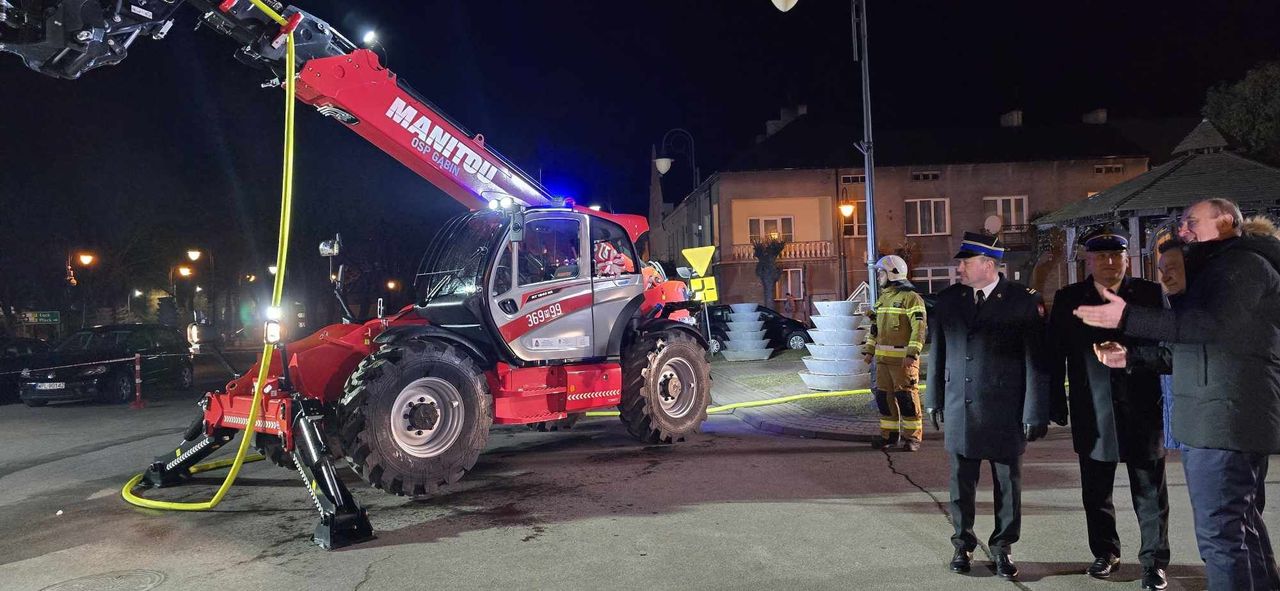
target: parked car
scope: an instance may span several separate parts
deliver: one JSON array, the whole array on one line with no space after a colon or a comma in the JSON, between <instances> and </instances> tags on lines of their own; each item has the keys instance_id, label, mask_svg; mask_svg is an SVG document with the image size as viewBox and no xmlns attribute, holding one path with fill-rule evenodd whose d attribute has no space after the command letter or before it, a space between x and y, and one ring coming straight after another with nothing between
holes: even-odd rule
<instances>
[{"instance_id":1,"label":"parked car","mask_svg":"<svg viewBox=\"0 0 1280 591\"><path fill-rule=\"evenodd\" d=\"M144 384L166 382L187 390L193 385L194 372L189 346L180 330L158 324L103 325L72 333L52 351L32 357L21 375L20 397L27 406L42 406L50 402L93 400L118 403L128 402L134 397L135 383L134 355L141 354L141 376Z\"/></svg>"},{"instance_id":2,"label":"parked car","mask_svg":"<svg viewBox=\"0 0 1280 591\"><path fill-rule=\"evenodd\" d=\"M47 352L50 347L45 341L30 338L0 337L0 403L16 402L18 398L18 390L20 379L20 371L29 365L31 356Z\"/></svg>"},{"instance_id":3,"label":"parked car","mask_svg":"<svg viewBox=\"0 0 1280 591\"><path fill-rule=\"evenodd\" d=\"M765 306L760 306L756 309L760 314L759 319L764 322L763 327L771 347L775 349L785 348L794 349L803 349L806 343L812 342L806 326L800 322L785 316ZM723 346L723 342L727 340L729 315L732 311L729 305L714 305L707 308L710 317L711 337L709 343L710 353L718 353Z\"/></svg>"}]
</instances>

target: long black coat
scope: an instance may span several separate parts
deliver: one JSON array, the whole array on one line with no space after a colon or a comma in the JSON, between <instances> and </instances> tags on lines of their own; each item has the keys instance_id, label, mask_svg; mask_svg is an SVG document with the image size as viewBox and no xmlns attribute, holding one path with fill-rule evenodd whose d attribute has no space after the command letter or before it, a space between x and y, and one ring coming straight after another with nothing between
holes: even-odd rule
<instances>
[{"instance_id":1,"label":"long black coat","mask_svg":"<svg viewBox=\"0 0 1280 591\"><path fill-rule=\"evenodd\" d=\"M1275 314L1280 291L1280 242L1273 237L1245 237L1193 244L1187 252L1189 286L1171 310L1158 310L1128 305L1122 323L1125 334L1167 342L1172 352L1174 408L1171 426L1175 439L1189 446L1271 454L1280 453L1280 325Z\"/></svg>"},{"instance_id":2,"label":"long black coat","mask_svg":"<svg viewBox=\"0 0 1280 591\"><path fill-rule=\"evenodd\" d=\"M1164 456L1160 375L1151 368L1110 369L1097 360L1092 345L1107 341L1119 342L1131 350L1157 344L1152 341L1126 336L1119 330L1089 327L1071 313L1081 305L1100 305L1104 303L1091 277L1065 287L1056 293L1050 318L1047 347L1050 353L1050 392L1055 414L1068 409L1068 394L1064 385L1064 377L1070 381L1069 414L1075 452L1097 461L1108 462L1155 459ZM1160 284L1143 279L1125 278L1116 293L1131 305L1159 309L1164 307Z\"/></svg>"},{"instance_id":3,"label":"long black coat","mask_svg":"<svg viewBox=\"0 0 1280 591\"><path fill-rule=\"evenodd\" d=\"M1044 348L1043 303L1036 291L1001 278L979 313L974 302L974 289L963 285L953 285L940 293L930 320L933 331L927 377L926 408L944 408L945 447L950 452L977 459L1013 460L1025 450L1023 424L1047 424L1050 417L1048 378Z\"/></svg>"}]
</instances>

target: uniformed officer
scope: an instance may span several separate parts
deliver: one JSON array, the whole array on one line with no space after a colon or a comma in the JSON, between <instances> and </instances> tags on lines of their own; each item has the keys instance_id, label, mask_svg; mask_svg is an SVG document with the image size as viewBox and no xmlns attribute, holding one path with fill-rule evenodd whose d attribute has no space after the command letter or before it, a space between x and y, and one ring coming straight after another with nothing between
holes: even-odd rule
<instances>
[{"instance_id":1,"label":"uniformed officer","mask_svg":"<svg viewBox=\"0 0 1280 591\"><path fill-rule=\"evenodd\" d=\"M1164 573L1170 559L1168 536L1168 493L1166 488L1160 377L1154 370L1141 368L1111 369L1099 362L1093 348L1100 343L1116 342L1131 349L1156 343L1124 335L1118 330L1089 327L1072 314L1080 305L1104 305L1100 290L1110 290L1133 305L1161 309L1164 303L1159 283L1128 276L1128 240L1118 228L1104 228L1089 234L1082 242L1091 274L1082 281L1066 286L1055 294L1048 332L1051 357L1051 392L1054 420L1065 425L1069 414L1075 451L1078 455L1089 546L1095 559L1085 572L1096 578L1108 578L1119 563L1121 546L1112 499L1117 462L1126 463L1134 507L1141 531L1141 548L1138 555L1143 571L1141 583L1143 589L1164 589L1167 585ZM1064 377L1070 384L1070 391L1064 386Z\"/></svg>"},{"instance_id":2,"label":"uniformed officer","mask_svg":"<svg viewBox=\"0 0 1280 591\"><path fill-rule=\"evenodd\" d=\"M1005 252L996 237L966 232L957 258L960 283L941 291L933 311L926 406L936 428L944 422L946 450L950 453L950 513L956 529L951 539L956 551L950 564L952 572L968 573L977 539L974 533L976 487L983 459L990 463L994 482L995 528L988 541L994 556L996 574L1009 580L1017 576L1018 569L1011 557L1011 546L1020 538L1020 459L1026 443L1046 435L1050 414L1047 367L1043 347L1044 332L1042 299L1033 289L1005 280L996 269Z\"/></svg>"},{"instance_id":3,"label":"uniformed officer","mask_svg":"<svg viewBox=\"0 0 1280 591\"><path fill-rule=\"evenodd\" d=\"M878 282L882 290L871 312L872 322L870 334L862 350L867 362L875 364L876 383L873 394L880 416L881 435L872 442L873 448L886 449L898 444L900 432L902 447L911 452L919 451L923 434L923 423L919 394L919 360L926 333L926 311L924 301L908 280L908 268L905 260L895 254L880 258L875 266Z\"/></svg>"}]
</instances>

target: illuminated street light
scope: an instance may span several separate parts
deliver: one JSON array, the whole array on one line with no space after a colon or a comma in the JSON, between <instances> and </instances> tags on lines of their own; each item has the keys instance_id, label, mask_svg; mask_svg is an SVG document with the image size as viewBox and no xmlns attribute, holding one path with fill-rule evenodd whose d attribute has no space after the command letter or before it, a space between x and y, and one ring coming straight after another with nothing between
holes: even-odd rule
<instances>
[{"instance_id":1,"label":"illuminated street light","mask_svg":"<svg viewBox=\"0 0 1280 591\"><path fill-rule=\"evenodd\" d=\"M133 296L136 297L140 297L144 294L141 290L135 289L133 292Z\"/></svg>"},{"instance_id":2,"label":"illuminated street light","mask_svg":"<svg viewBox=\"0 0 1280 591\"><path fill-rule=\"evenodd\" d=\"M94 254L85 252L78 254L78 260L82 266L88 266L94 263L96 257Z\"/></svg>"},{"instance_id":3,"label":"illuminated street light","mask_svg":"<svg viewBox=\"0 0 1280 591\"><path fill-rule=\"evenodd\" d=\"M203 291L203 289L201 286L197 285L195 289L196 292L199 293Z\"/></svg>"},{"instance_id":4,"label":"illuminated street light","mask_svg":"<svg viewBox=\"0 0 1280 591\"><path fill-rule=\"evenodd\" d=\"M278 271L278 267L274 265L268 267L268 270L271 275L276 275Z\"/></svg>"},{"instance_id":5,"label":"illuminated street light","mask_svg":"<svg viewBox=\"0 0 1280 591\"><path fill-rule=\"evenodd\" d=\"M779 10L785 13L794 7L799 0L772 0L775 7Z\"/></svg>"},{"instance_id":6,"label":"illuminated street light","mask_svg":"<svg viewBox=\"0 0 1280 591\"><path fill-rule=\"evenodd\" d=\"M256 275L250 274L245 276L246 281L251 283L256 281Z\"/></svg>"},{"instance_id":7,"label":"illuminated street light","mask_svg":"<svg viewBox=\"0 0 1280 591\"><path fill-rule=\"evenodd\" d=\"M839 205L839 210L842 215L847 218L853 215L854 211L854 204L845 202Z\"/></svg>"},{"instance_id":8,"label":"illuminated street light","mask_svg":"<svg viewBox=\"0 0 1280 591\"><path fill-rule=\"evenodd\" d=\"M391 280L386 283L387 290L397 290L399 286L398 282L394 280Z\"/></svg>"},{"instance_id":9,"label":"illuminated street light","mask_svg":"<svg viewBox=\"0 0 1280 591\"><path fill-rule=\"evenodd\" d=\"M202 251L196 249L192 249L186 251L187 256L191 262L195 262L199 260L203 254Z\"/></svg>"},{"instance_id":10,"label":"illuminated street light","mask_svg":"<svg viewBox=\"0 0 1280 591\"><path fill-rule=\"evenodd\" d=\"M177 268L178 274L182 277L186 278L192 276L193 272L191 268L186 266L180 266Z\"/></svg>"},{"instance_id":11,"label":"illuminated street light","mask_svg":"<svg viewBox=\"0 0 1280 591\"><path fill-rule=\"evenodd\" d=\"M377 34L375 30L368 30L363 36L362 40L365 46L369 46L374 44L378 42Z\"/></svg>"}]
</instances>

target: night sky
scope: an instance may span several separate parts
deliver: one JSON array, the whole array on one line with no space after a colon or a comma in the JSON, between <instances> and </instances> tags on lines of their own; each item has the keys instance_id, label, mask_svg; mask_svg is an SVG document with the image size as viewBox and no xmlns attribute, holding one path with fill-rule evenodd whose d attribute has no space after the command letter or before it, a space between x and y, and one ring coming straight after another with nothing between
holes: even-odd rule
<instances>
[{"instance_id":1,"label":"night sky","mask_svg":"<svg viewBox=\"0 0 1280 591\"><path fill-rule=\"evenodd\" d=\"M802 0L789 14L778 13L768 0L671 0L643 2L428 0L302 1L298 4L357 39L376 27L393 71L557 193L635 213L644 212L652 146L673 126L692 131L704 177L749 144L783 105L807 103L811 113L859 113L857 69L851 58L848 3L836 0ZM0 246L23 260L64 256L73 245L117 241L124 229L217 248L230 261L268 258L275 234L282 111L280 90L258 88L265 77L233 60L233 43L209 31L191 31L196 14L187 11L165 41L139 40L123 64L89 72L81 81L50 80L23 68L16 57L0 53L0 135L2 142ZM1001 112L1022 107L1027 125L1078 120L1082 112L1106 106L1113 117L1195 116L1208 86L1240 77L1259 61L1280 59L1280 4L1272 0L1079 2L870 0L874 121L880 129L995 125ZM355 242L393 235L423 247L443 217L462 209L343 127L304 108L299 110L297 214L299 257L314 258L314 242L338 230Z\"/></svg>"}]
</instances>

